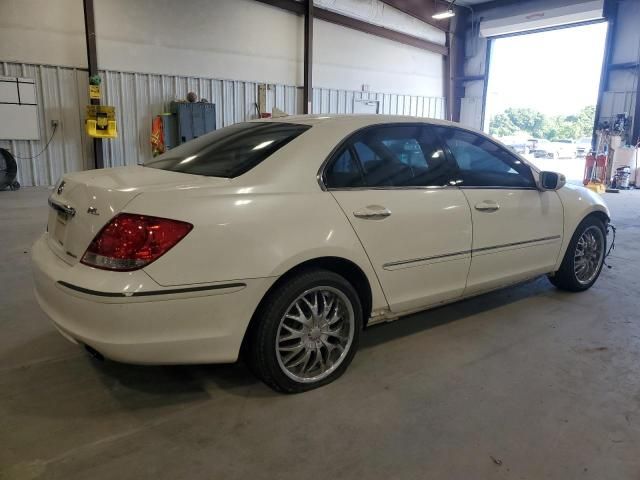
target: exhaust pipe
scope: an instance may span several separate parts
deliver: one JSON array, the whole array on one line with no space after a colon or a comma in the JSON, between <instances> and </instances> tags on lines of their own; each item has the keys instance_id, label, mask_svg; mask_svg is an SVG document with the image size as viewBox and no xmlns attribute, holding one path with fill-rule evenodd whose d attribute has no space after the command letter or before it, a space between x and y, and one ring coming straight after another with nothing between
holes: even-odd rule
<instances>
[{"instance_id":1,"label":"exhaust pipe","mask_svg":"<svg viewBox=\"0 0 640 480\"><path fill-rule=\"evenodd\" d=\"M100 361L104 361L104 356L99 352L90 346L88 345L84 345L85 349L91 357L95 359Z\"/></svg>"}]
</instances>

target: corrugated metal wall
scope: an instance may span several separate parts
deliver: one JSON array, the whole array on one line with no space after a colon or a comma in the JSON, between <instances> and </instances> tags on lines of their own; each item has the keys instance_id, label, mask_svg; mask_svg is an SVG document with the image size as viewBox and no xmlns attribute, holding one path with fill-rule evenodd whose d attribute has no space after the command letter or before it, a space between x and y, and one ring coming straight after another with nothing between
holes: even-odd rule
<instances>
[{"instance_id":1,"label":"corrugated metal wall","mask_svg":"<svg viewBox=\"0 0 640 480\"><path fill-rule=\"evenodd\" d=\"M379 114L402 115L443 119L445 114L445 99L441 97L430 97L368 92L351 91L319 88L313 88L313 113L322 114L350 114L354 112L355 101L362 100L379 101Z\"/></svg>"},{"instance_id":2,"label":"corrugated metal wall","mask_svg":"<svg viewBox=\"0 0 640 480\"><path fill-rule=\"evenodd\" d=\"M151 158L150 133L152 117L167 110L171 101L184 98L190 90L216 104L217 126L225 126L257 117L256 104L259 83L205 78L103 71L103 103L116 107L119 138L103 141L105 166L135 165ZM41 141L0 141L0 146L11 150L17 158L21 185L52 185L63 173L90 168L92 163L92 139L85 134L83 127L88 84L86 71L64 67L3 62L1 75L36 78ZM313 93L314 113L327 114L344 114L353 113L356 100L375 100L380 102L379 113L409 115L421 117L443 118L445 110L444 98L315 88ZM299 113L301 92L296 86L270 85L267 91L267 111L277 108L291 114ZM40 154L53 132L50 122L59 119L60 124L47 149Z\"/></svg>"},{"instance_id":3,"label":"corrugated metal wall","mask_svg":"<svg viewBox=\"0 0 640 480\"><path fill-rule=\"evenodd\" d=\"M618 114L626 113L632 117L634 115L636 91L607 91L603 93L601 110L599 118L599 122L605 122L603 121L613 122Z\"/></svg>"},{"instance_id":4,"label":"corrugated metal wall","mask_svg":"<svg viewBox=\"0 0 640 480\"><path fill-rule=\"evenodd\" d=\"M188 92L192 91L216 105L216 123L219 128L258 117L256 107L258 83L215 79L103 71L103 103L115 106L119 129L119 138L104 141L105 166L135 165L151 158L150 132L152 117L169 110L169 102L178 99L185 99ZM273 85L267 91L267 107L270 112L274 106L290 114L295 114L297 109L297 88L293 86Z\"/></svg>"},{"instance_id":5,"label":"corrugated metal wall","mask_svg":"<svg viewBox=\"0 0 640 480\"><path fill-rule=\"evenodd\" d=\"M87 73L75 69L51 66L5 63L1 64L1 74L7 76L16 76L36 79L36 90L38 105L38 118L41 137L40 141L10 141L0 140L0 147L9 149L15 155L18 165L18 179L22 185L52 185L64 172L86 169L85 160L92 157L92 144L82 130L88 84ZM52 139L53 129L50 121L55 119L61 123ZM50 145L43 152L46 142L51 139Z\"/></svg>"}]
</instances>

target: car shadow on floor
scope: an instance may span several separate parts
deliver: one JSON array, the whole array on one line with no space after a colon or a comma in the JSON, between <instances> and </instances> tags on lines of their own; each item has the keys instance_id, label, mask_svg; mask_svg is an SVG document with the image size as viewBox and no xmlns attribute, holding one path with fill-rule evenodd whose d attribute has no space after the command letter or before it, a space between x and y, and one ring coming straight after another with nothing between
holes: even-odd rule
<instances>
[{"instance_id":1,"label":"car shadow on floor","mask_svg":"<svg viewBox=\"0 0 640 480\"><path fill-rule=\"evenodd\" d=\"M186 365L146 366L125 364L109 360L99 361L91 358L92 366L106 378L118 381L123 387L140 392L148 396L171 396L175 394L182 394L187 390L197 395L204 394L210 397L218 391L244 396L249 388L261 384L253 375L245 364L241 361L231 364L208 364ZM264 392L253 392L258 396L268 395L269 389Z\"/></svg>"},{"instance_id":2,"label":"car shadow on floor","mask_svg":"<svg viewBox=\"0 0 640 480\"><path fill-rule=\"evenodd\" d=\"M540 295L560 293L548 281L544 276L515 286L507 287L499 290L424 311L402 317L397 321L370 326L361 338L360 349L365 349L431 329L443 325L453 322L503 306Z\"/></svg>"},{"instance_id":3,"label":"car shadow on floor","mask_svg":"<svg viewBox=\"0 0 640 480\"><path fill-rule=\"evenodd\" d=\"M269 397L277 394L259 382L242 360L232 364L210 365L170 366L161 367L128 365L110 361L98 362L93 360L94 367L107 377L118 380L123 385L141 392L162 396L180 392L182 386L205 391L210 395L215 395L217 391L222 390L226 393L256 397ZM363 350L400 338L412 335L477 314L536 296L548 294L555 295L556 290L543 277L523 284L423 312L404 317L400 321L373 326L364 330L359 347Z\"/></svg>"},{"instance_id":4,"label":"car shadow on floor","mask_svg":"<svg viewBox=\"0 0 640 480\"><path fill-rule=\"evenodd\" d=\"M190 404L198 404L230 396L267 398L278 395L255 378L243 361L232 364L214 365L145 366L125 364L109 360L102 361L80 353L80 346L74 351L72 346L56 359L35 363L23 368L16 367L9 382L4 381L5 386L21 390L28 390L38 394L26 403L7 405L10 411L27 411L38 416L56 415L73 417L87 415L98 405L107 411L124 409L128 411L145 410L151 408L180 408ZM493 309L540 295L556 295L555 289L543 278L520 285L402 318L401 321L373 326L365 330L361 338L360 348L364 350L404 337L413 335ZM88 404L79 409L68 407L63 404L51 405L48 399L50 395L57 399L77 395L87 396ZM32 340L40 347L55 342L54 338ZM24 350L33 350L34 344L23 344L21 351L7 352L15 355L24 354ZM45 334L49 337L58 334L52 331Z\"/></svg>"}]
</instances>

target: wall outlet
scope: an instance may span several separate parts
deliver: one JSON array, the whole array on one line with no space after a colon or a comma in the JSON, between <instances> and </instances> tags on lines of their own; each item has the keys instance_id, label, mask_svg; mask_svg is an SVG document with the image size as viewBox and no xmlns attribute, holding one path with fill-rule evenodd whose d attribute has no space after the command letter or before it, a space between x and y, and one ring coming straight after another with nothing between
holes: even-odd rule
<instances>
[{"instance_id":1,"label":"wall outlet","mask_svg":"<svg viewBox=\"0 0 640 480\"><path fill-rule=\"evenodd\" d=\"M58 127L60 122L56 119L53 119L49 122L51 123L51 127L54 128Z\"/></svg>"}]
</instances>

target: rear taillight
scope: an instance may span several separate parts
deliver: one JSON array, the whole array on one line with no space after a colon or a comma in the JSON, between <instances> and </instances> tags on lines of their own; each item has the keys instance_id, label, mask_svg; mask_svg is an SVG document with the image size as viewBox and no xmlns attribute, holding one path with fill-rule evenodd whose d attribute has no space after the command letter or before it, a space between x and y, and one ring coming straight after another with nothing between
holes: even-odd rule
<instances>
[{"instance_id":1,"label":"rear taillight","mask_svg":"<svg viewBox=\"0 0 640 480\"><path fill-rule=\"evenodd\" d=\"M139 269L151 263L168 251L187 235L194 226L189 223L164 218L135 214L121 213L116 216L96 235L83 256L81 262L86 265L107 270L128 271Z\"/></svg>"}]
</instances>

